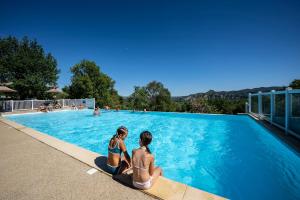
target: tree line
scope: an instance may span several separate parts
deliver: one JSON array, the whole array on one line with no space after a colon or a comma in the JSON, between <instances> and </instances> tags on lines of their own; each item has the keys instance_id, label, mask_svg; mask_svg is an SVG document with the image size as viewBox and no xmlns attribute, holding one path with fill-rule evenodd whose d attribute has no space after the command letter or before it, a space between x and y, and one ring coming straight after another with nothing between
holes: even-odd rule
<instances>
[{"instance_id":1,"label":"tree line","mask_svg":"<svg viewBox=\"0 0 300 200\"><path fill-rule=\"evenodd\" d=\"M100 70L102 69L93 61L87 60L83 60L70 68L72 76L70 85L64 86L61 97L74 98L95 98L97 105L101 107L108 106L113 108L137 110L166 111L210 113L218 113L235 114L244 111L247 96L236 99L216 98L205 98L201 95L194 98L187 99L181 98L172 98L170 91L160 82L153 81L144 86L135 86L132 94L127 97L120 96L115 88L115 81L109 76ZM56 59L49 53L45 53L41 45L35 40L31 40L26 37L20 40L10 36L5 38L0 38L0 83L12 83L11 87L19 92L15 98L26 99L30 99L35 98L40 99L53 98L46 91L51 88L56 86L59 75L59 71ZM292 88L300 88L300 80L296 80L291 83Z\"/></svg>"},{"instance_id":2,"label":"tree line","mask_svg":"<svg viewBox=\"0 0 300 200\"><path fill-rule=\"evenodd\" d=\"M59 72L56 59L49 53L45 53L41 45L38 44L36 40L31 40L26 37L24 37L21 41L14 37L9 37L5 38L0 38L0 83L6 83L11 82L13 83L12 87L18 91L18 97L22 99L33 98L46 98L49 96L46 92L48 88L55 85L57 81Z\"/></svg>"}]
</instances>

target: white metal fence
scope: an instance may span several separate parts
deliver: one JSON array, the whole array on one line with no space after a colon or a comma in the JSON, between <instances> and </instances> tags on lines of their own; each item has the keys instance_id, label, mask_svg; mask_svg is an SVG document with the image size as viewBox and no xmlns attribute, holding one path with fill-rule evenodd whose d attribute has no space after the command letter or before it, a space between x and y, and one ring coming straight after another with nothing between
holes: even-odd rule
<instances>
[{"instance_id":1,"label":"white metal fence","mask_svg":"<svg viewBox=\"0 0 300 200\"><path fill-rule=\"evenodd\" d=\"M253 94L249 93L248 101L246 104L246 112L253 114L259 118L264 119L268 121L273 125L285 130L286 134L290 133L300 139L300 89L291 90L293 89L288 88L283 91L277 91L273 90L269 92L264 93L260 92Z\"/></svg>"},{"instance_id":2,"label":"white metal fence","mask_svg":"<svg viewBox=\"0 0 300 200\"><path fill-rule=\"evenodd\" d=\"M16 110L36 110L40 108L42 106L57 106L63 108L75 106L77 107L81 105L87 108L95 109L95 99L93 98L91 99L68 99L48 100L14 100L0 101L0 111L3 112L12 112Z\"/></svg>"}]
</instances>

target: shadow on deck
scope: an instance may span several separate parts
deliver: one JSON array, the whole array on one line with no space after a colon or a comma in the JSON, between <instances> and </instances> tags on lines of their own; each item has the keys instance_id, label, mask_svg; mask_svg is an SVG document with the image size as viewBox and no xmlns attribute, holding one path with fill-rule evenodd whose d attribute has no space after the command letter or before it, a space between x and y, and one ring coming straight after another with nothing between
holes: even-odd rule
<instances>
[{"instance_id":1,"label":"shadow on deck","mask_svg":"<svg viewBox=\"0 0 300 200\"><path fill-rule=\"evenodd\" d=\"M122 184L123 185L128 186L126 187L134 188L132 182L132 173L129 172L127 173L115 175L112 175L112 179ZM107 157L105 156L98 156L94 161L97 167L98 167L105 172L111 174L108 169L106 164L107 162Z\"/></svg>"}]
</instances>

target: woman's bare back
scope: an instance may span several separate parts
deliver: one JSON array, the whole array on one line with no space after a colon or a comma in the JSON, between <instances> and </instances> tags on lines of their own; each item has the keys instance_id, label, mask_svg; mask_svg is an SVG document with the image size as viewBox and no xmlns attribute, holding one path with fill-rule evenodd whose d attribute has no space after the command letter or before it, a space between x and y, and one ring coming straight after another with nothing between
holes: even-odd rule
<instances>
[{"instance_id":1,"label":"woman's bare back","mask_svg":"<svg viewBox=\"0 0 300 200\"><path fill-rule=\"evenodd\" d=\"M133 180L137 182L143 182L148 181L151 175L149 173L149 169L151 164L153 160L153 156L147 152L143 149L140 148L138 149L133 150L132 154L132 158L133 176Z\"/></svg>"}]
</instances>

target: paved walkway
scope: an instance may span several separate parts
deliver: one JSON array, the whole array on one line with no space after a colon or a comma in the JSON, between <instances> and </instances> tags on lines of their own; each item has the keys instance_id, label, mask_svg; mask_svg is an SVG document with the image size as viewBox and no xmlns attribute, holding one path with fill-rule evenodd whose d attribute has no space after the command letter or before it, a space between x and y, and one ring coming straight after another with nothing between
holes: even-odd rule
<instances>
[{"instance_id":1,"label":"paved walkway","mask_svg":"<svg viewBox=\"0 0 300 200\"><path fill-rule=\"evenodd\" d=\"M128 199L132 200L137 199L154 199L143 193L125 186L115 181L110 177L100 172L90 175L85 172L91 168L89 166L61 152L54 149L43 143L38 141L23 133L1 122L0 123L0 199L28 199L32 200L37 199L89 199Z\"/></svg>"}]
</instances>

